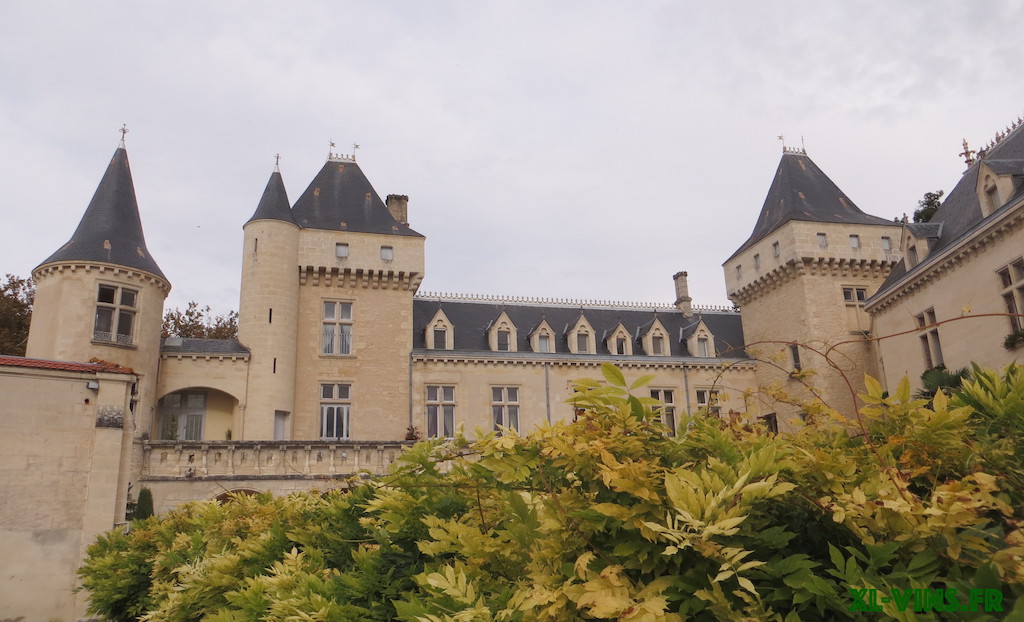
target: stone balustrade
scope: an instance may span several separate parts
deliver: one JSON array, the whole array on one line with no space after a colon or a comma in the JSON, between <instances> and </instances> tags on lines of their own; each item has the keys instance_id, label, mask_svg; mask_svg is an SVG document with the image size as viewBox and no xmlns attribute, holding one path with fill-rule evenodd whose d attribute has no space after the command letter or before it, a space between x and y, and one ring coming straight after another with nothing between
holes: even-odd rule
<instances>
[{"instance_id":1,"label":"stone balustrade","mask_svg":"<svg viewBox=\"0 0 1024 622\"><path fill-rule=\"evenodd\" d=\"M247 480L274 479L314 479L335 478L364 473L375 475L385 474L389 466L411 442L400 441L171 441L143 441L143 480L187 480L218 479Z\"/></svg>"}]
</instances>

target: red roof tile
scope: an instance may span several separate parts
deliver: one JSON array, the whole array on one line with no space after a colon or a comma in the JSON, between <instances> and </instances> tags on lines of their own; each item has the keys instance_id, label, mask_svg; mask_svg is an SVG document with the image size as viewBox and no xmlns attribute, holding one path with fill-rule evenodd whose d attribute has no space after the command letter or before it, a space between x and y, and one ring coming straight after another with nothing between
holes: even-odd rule
<instances>
[{"instance_id":1,"label":"red roof tile","mask_svg":"<svg viewBox=\"0 0 1024 622\"><path fill-rule=\"evenodd\" d=\"M0 356L0 366L5 366L35 368L71 371L118 373L133 374L134 370L117 364L95 359L88 363L57 361L8 356Z\"/></svg>"}]
</instances>

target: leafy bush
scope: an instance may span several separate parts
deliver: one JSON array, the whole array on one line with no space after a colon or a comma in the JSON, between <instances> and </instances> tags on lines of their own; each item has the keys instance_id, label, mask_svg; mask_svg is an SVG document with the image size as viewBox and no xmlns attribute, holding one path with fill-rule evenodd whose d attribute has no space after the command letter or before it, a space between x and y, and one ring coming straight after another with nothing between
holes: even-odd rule
<instances>
[{"instance_id":1,"label":"leafy bush","mask_svg":"<svg viewBox=\"0 0 1024 622\"><path fill-rule=\"evenodd\" d=\"M682 420L678 437L666 437L653 399L629 395L650 380L644 377L629 385L616 367L605 366L605 384L582 380L572 401L581 412L576 421L544 427L522 436L509 429L473 440L425 441L406 452L386 479L354 485L349 494L238 497L226 505L196 503L139 524L131 534L108 534L93 545L80 575L92 594L91 612L115 619L245 621L272 619L454 622L598 620L673 622L685 620L838 620L858 618L851 590L935 589L1000 588L1008 615L971 612L908 613L881 602L885 614L900 619L1023 619L1024 536L1019 529L1024 477L1024 372L1013 366L1003 375L977 370L953 399L938 391L931 401L913 398L905 381L889 396L870 378L864 408L852 423L826 413L794 435L777 437L759 426L732 425L706 413Z\"/></svg>"}]
</instances>

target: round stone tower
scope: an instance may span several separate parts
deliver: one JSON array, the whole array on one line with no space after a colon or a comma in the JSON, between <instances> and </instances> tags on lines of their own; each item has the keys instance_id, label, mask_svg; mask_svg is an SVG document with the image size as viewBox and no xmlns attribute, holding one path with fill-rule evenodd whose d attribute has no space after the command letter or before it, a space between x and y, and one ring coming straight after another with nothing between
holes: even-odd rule
<instances>
[{"instance_id":1,"label":"round stone tower","mask_svg":"<svg viewBox=\"0 0 1024 622\"><path fill-rule=\"evenodd\" d=\"M294 401L298 315L298 261L299 227L294 220L280 171L276 166L255 212L243 228L244 236L239 314L239 341L250 349L249 376L242 431L239 438L245 440L290 439Z\"/></svg>"},{"instance_id":2,"label":"round stone tower","mask_svg":"<svg viewBox=\"0 0 1024 622\"><path fill-rule=\"evenodd\" d=\"M32 274L37 286L27 348L28 358L84 362L98 359L131 368L140 376L136 392L135 424L138 435L149 430L153 416L164 300L172 287L146 247L127 154L122 141L116 150L85 213L70 240L37 267Z\"/></svg>"}]
</instances>

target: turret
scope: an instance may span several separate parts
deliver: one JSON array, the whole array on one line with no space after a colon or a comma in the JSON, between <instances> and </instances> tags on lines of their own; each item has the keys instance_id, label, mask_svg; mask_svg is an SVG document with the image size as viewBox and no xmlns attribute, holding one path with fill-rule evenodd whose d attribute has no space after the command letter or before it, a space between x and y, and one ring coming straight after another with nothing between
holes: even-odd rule
<instances>
[{"instance_id":1,"label":"turret","mask_svg":"<svg viewBox=\"0 0 1024 622\"><path fill-rule=\"evenodd\" d=\"M242 421L235 424L235 429L240 431L239 438L247 440L287 439L291 436L296 360L296 338L298 323L298 254L299 228L293 218L280 169L276 165L255 212L242 228L244 232L239 320L239 341L251 350L249 380Z\"/></svg>"},{"instance_id":2,"label":"turret","mask_svg":"<svg viewBox=\"0 0 1024 622\"><path fill-rule=\"evenodd\" d=\"M136 409L138 434L147 431L152 421L164 300L171 285L147 249L127 155L123 140L115 152L77 228L69 240L35 269L36 293L26 356L33 358L84 362L99 359L131 368L140 375Z\"/></svg>"}]
</instances>

